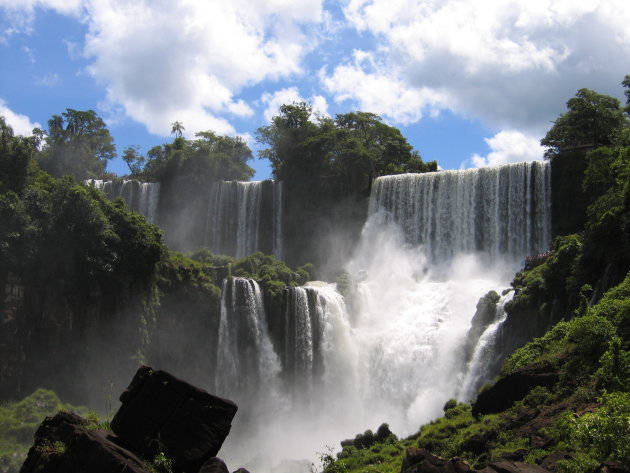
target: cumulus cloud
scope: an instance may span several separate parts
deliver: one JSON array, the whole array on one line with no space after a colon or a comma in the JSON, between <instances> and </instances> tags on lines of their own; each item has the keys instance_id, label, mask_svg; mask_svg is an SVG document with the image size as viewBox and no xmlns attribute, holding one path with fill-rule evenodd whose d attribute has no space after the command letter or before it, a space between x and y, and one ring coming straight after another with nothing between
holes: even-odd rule
<instances>
[{"instance_id":1,"label":"cumulus cloud","mask_svg":"<svg viewBox=\"0 0 630 473\"><path fill-rule=\"evenodd\" d=\"M28 116L16 113L10 109L4 100L0 97L0 116L4 116L6 123L12 127L15 135L31 136L33 128L41 128L40 124L36 122L31 122Z\"/></svg>"},{"instance_id":2,"label":"cumulus cloud","mask_svg":"<svg viewBox=\"0 0 630 473\"><path fill-rule=\"evenodd\" d=\"M183 121L187 129L202 130L211 128L220 133L235 133L226 116L250 116L254 111L237 96L243 87L302 73L302 57L314 46L309 41L305 32L322 19L321 0L312 0L296 3L283 0L250 2L245 0L209 2L196 2L187 0L126 2L117 0L90 0L90 21L85 53L94 60L89 70L94 77L106 87L108 100L122 105L129 116L145 125L152 133L164 135L170 133L170 123L175 120Z\"/></svg>"},{"instance_id":3,"label":"cumulus cloud","mask_svg":"<svg viewBox=\"0 0 630 473\"><path fill-rule=\"evenodd\" d=\"M438 108L447 108L463 116L481 119L486 125L496 129L520 128L540 132L562 111L565 101L581 87L588 87L604 93L620 95L620 83L630 62L630 6L626 0L609 0L605 2L576 2L572 0L489 0L481 2L462 0L428 1L406 0L348 0L343 12L352 26L363 35L370 34L379 40L380 47L374 52L379 68L375 72L369 63L353 61L337 66L322 80L338 99L351 99L360 104L370 104L377 86L355 85L350 93L349 76L373 83L393 84L393 97L415 97L407 112L389 113L393 118L411 121L419 119L423 114L412 110L433 105ZM401 99L402 107L409 102Z\"/></svg>"},{"instance_id":4,"label":"cumulus cloud","mask_svg":"<svg viewBox=\"0 0 630 473\"><path fill-rule=\"evenodd\" d=\"M440 108L447 108L450 100L447 94L441 90L424 87L412 87L399 77L389 74L385 69L384 65L378 63L373 53L359 50L354 50L353 55L354 61L350 64L341 65L335 68L332 74L328 75L325 69L320 70L321 80L326 90L334 96L337 102L352 101L358 104L358 108L364 111L376 113L403 125L413 123L421 119L424 112L428 110L430 115L437 114Z\"/></svg>"},{"instance_id":5,"label":"cumulus cloud","mask_svg":"<svg viewBox=\"0 0 630 473\"><path fill-rule=\"evenodd\" d=\"M312 105L314 116L329 116L326 98L320 95L315 95L308 99L303 98L300 94L297 87L289 87L270 93L264 93L261 98L262 103L266 105L264 117L268 123L273 117L278 114L280 106L287 104L291 104L294 102L307 102Z\"/></svg>"},{"instance_id":6,"label":"cumulus cloud","mask_svg":"<svg viewBox=\"0 0 630 473\"><path fill-rule=\"evenodd\" d=\"M474 167L480 167L498 165L519 162L526 162L543 159L544 148L541 146L537 137L531 136L515 130L504 130L489 138L484 138L491 151L486 156L482 156L475 154L471 157L470 161Z\"/></svg>"}]
</instances>

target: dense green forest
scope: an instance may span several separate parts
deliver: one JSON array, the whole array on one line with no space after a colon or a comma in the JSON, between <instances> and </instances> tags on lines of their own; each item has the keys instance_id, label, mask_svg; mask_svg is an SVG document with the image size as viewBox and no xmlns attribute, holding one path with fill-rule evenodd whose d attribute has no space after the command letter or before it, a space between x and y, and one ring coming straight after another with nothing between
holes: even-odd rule
<instances>
[{"instance_id":1,"label":"dense green forest","mask_svg":"<svg viewBox=\"0 0 630 473\"><path fill-rule=\"evenodd\" d=\"M398 131L370 113L354 112L331 118L314 118L309 104L297 103L281 107L279 115L257 132L258 142L267 146L259 155L271 162L274 177L287 183L287 259L291 265L259 252L239 260L200 249L184 253L170 251L162 230L129 210L121 199L111 202L99 191L82 183L84 179L106 177L106 164L115 154L114 142L103 121L92 111L69 110L50 119L47 131L35 130L32 137L17 136L0 116L0 288L5 288L0 304L3 317L0 335L0 399L14 401L1 406L0 470L15 472L39 418L62 405L54 393L35 390L43 385L71 403L99 403L87 393L86 383L99 383L105 396L119 393L139 363L150 361L194 382L205 383L189 363L212 342L207 335L217 331L221 280L227 276L254 277L261 285L272 331L282 315L284 287L304 284L355 242L367 212L367 198L373 178L386 174L438 171L436 162L425 163ZM507 353L500 376L469 404L450 401L444 406L444 415L406 439L398 439L385 427L357 435L336 455L332 450L321 455L327 472L399 471L407 447L419 446L445 457L460 457L477 469L501 459L550 465L562 472L592 472L608 461L630 469L630 124L630 78L625 77L627 104L585 88L579 91L542 140L563 194L554 208L555 239L550 252L514 278L515 297L508 307L508 326L516 352ZM173 123L173 142L154 147L144 157L132 146L122 154L134 178L161 182L174 209L184 201L194 206L209 180L250 179L252 152L240 138L223 137L206 130L191 140L182 137L183 123ZM526 391L509 388L512 380L528 378ZM322 241L334 227L337 244ZM214 362L211 355L197 362L207 368ZM118 373L117 377L101 379L104 374ZM176 217L166 226L180 224Z\"/></svg>"}]
</instances>

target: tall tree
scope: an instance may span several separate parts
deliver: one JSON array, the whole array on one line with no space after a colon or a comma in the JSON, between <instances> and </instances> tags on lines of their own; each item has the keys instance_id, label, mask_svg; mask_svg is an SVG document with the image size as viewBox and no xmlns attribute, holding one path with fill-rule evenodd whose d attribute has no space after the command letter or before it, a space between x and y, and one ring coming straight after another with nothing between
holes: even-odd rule
<instances>
[{"instance_id":1,"label":"tall tree","mask_svg":"<svg viewBox=\"0 0 630 473\"><path fill-rule=\"evenodd\" d=\"M548 148L544 156L549 159L563 152L581 150L585 151L599 147L611 145L620 131L627 122L618 99L583 88L579 90L576 95L567 102L567 111L559 117L546 135L541 141L542 145Z\"/></svg>"},{"instance_id":2,"label":"tall tree","mask_svg":"<svg viewBox=\"0 0 630 473\"><path fill-rule=\"evenodd\" d=\"M176 121L172 123L171 133L175 135L175 139L180 138L183 136L183 132L185 129L182 122L178 121Z\"/></svg>"},{"instance_id":3,"label":"tall tree","mask_svg":"<svg viewBox=\"0 0 630 473\"><path fill-rule=\"evenodd\" d=\"M93 110L81 111L68 109L61 115L53 115L48 122L48 131L36 130L36 135L43 137L43 147L38 157L41 167L55 177L66 175L71 175L80 180L92 177L98 177L105 171L108 161L115 157L116 153L113 139L105 123Z\"/></svg>"}]
</instances>

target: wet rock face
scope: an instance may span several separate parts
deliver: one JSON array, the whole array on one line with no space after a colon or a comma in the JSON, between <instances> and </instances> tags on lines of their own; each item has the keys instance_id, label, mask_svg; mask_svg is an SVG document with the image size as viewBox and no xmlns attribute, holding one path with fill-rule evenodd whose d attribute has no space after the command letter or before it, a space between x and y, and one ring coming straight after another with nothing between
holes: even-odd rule
<instances>
[{"instance_id":1,"label":"wet rock face","mask_svg":"<svg viewBox=\"0 0 630 473\"><path fill-rule=\"evenodd\" d=\"M56 416L47 418L40 426L35 435L35 441L22 468L20 473L70 473L77 472L108 473L124 471L131 473L150 473L142 459L135 454L121 445L119 439L110 432L102 430L91 430L84 419L72 413L60 412Z\"/></svg>"},{"instance_id":2,"label":"wet rock face","mask_svg":"<svg viewBox=\"0 0 630 473\"><path fill-rule=\"evenodd\" d=\"M198 471L206 461L217 454L230 431L232 420L238 408L231 401L214 396L183 381L176 378L168 373L143 366L138 371L127 389L120 397L122 406L113 418L111 426L120 439L146 458L154 458L157 454L162 452L173 461L174 471Z\"/></svg>"}]
</instances>

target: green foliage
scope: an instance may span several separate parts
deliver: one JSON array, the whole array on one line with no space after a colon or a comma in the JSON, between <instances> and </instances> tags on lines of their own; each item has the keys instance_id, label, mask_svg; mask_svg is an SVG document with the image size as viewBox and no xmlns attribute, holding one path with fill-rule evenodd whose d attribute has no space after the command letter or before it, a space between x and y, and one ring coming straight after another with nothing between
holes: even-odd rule
<instances>
[{"instance_id":1,"label":"green foliage","mask_svg":"<svg viewBox=\"0 0 630 473\"><path fill-rule=\"evenodd\" d=\"M80 180L102 176L108 161L116 156L113 140L105 123L93 110L79 111L71 109L67 109L62 115L53 115L48 122L48 131L34 130L34 134L42 143L42 149L37 158L41 167L55 177L71 175Z\"/></svg>"},{"instance_id":2,"label":"green foliage","mask_svg":"<svg viewBox=\"0 0 630 473\"><path fill-rule=\"evenodd\" d=\"M545 153L545 158L552 158L564 151L579 148L595 148L612 144L623 126L627 124L618 99L609 96L603 95L588 89L580 89L575 96L567 102L567 111L556 120L553 126L541 141L542 145L549 148Z\"/></svg>"},{"instance_id":3,"label":"green foliage","mask_svg":"<svg viewBox=\"0 0 630 473\"><path fill-rule=\"evenodd\" d=\"M52 416L60 410L78 410L62 403L57 394L52 391L41 388L19 401L5 403L0 405L0 470L7 473L17 473L25 459L28 451L33 442L35 432L46 416ZM62 454L66 446L58 442L45 446L47 454Z\"/></svg>"},{"instance_id":4,"label":"green foliage","mask_svg":"<svg viewBox=\"0 0 630 473\"><path fill-rule=\"evenodd\" d=\"M156 146L148 151L146 158L141 162L139 155L129 152L129 158L135 164L146 163L142 171L137 173L147 180L156 180L167 184L171 181L186 181L188 186L192 186L198 191L197 186L206 185L209 181L224 180L247 180L253 176L254 170L246 164L252 157L251 151L242 138L217 135L211 131L196 133L197 139L187 140L177 135L173 143Z\"/></svg>"},{"instance_id":5,"label":"green foliage","mask_svg":"<svg viewBox=\"0 0 630 473\"><path fill-rule=\"evenodd\" d=\"M151 462L147 464L148 469L153 473L173 473L173 463L171 459L162 451L157 454Z\"/></svg>"},{"instance_id":6,"label":"green foliage","mask_svg":"<svg viewBox=\"0 0 630 473\"><path fill-rule=\"evenodd\" d=\"M626 467L630 466L630 414L630 393L605 393L600 400L602 407L578 417L569 412L559 419L558 424L559 435L566 445L578 453L574 459L565 461L558 465L560 471L571 472L586 471L606 460L617 462Z\"/></svg>"}]
</instances>

